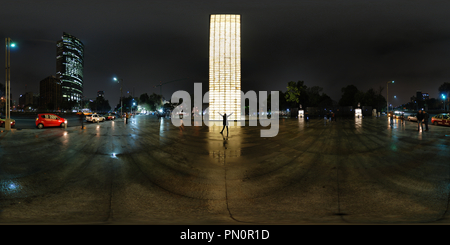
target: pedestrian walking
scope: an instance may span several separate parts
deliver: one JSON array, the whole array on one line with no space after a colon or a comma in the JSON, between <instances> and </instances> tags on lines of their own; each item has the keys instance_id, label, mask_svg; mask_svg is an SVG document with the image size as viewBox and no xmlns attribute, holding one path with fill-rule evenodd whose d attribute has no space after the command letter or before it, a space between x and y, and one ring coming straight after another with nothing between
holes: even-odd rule
<instances>
[{"instance_id":1,"label":"pedestrian walking","mask_svg":"<svg viewBox=\"0 0 450 245\"><path fill-rule=\"evenodd\" d=\"M84 113L82 113L79 115L79 119L81 123L81 129L84 129Z\"/></svg>"},{"instance_id":2,"label":"pedestrian walking","mask_svg":"<svg viewBox=\"0 0 450 245\"><path fill-rule=\"evenodd\" d=\"M224 129L225 129L226 126L227 132L227 136L228 134L228 117L232 115L233 113L232 111L232 113L228 115L225 112L223 115L220 113L219 113L223 118L223 128L221 132L220 133L222 134Z\"/></svg>"},{"instance_id":3,"label":"pedestrian walking","mask_svg":"<svg viewBox=\"0 0 450 245\"><path fill-rule=\"evenodd\" d=\"M403 126L404 122L404 111L401 115L401 123Z\"/></svg>"},{"instance_id":4,"label":"pedestrian walking","mask_svg":"<svg viewBox=\"0 0 450 245\"><path fill-rule=\"evenodd\" d=\"M417 131L420 131L421 128L423 132L423 126L422 122L424 118L423 119L423 114L422 110L420 110L417 115L418 129Z\"/></svg>"},{"instance_id":5,"label":"pedestrian walking","mask_svg":"<svg viewBox=\"0 0 450 245\"><path fill-rule=\"evenodd\" d=\"M425 125L426 130L424 131L428 131L428 126L429 114L425 111L423 111L423 118Z\"/></svg>"}]
</instances>

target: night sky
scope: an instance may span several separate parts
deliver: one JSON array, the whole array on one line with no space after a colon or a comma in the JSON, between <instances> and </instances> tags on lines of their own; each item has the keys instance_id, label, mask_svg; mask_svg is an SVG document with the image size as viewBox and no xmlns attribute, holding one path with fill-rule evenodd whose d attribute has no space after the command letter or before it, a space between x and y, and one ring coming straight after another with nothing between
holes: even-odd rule
<instances>
[{"instance_id":1,"label":"night sky","mask_svg":"<svg viewBox=\"0 0 450 245\"><path fill-rule=\"evenodd\" d=\"M112 79L117 76L124 80L124 95L128 91L137 97L143 93L159 93L159 87L154 88L158 83L187 78L184 80L170 83L162 87L163 96L168 100L177 89L192 92L196 82L203 82L203 94L208 90L209 42L209 14L241 14L242 80L242 91L264 91L279 90L285 92L288 81L304 81L307 86L321 86L333 100L340 101L342 87L352 84L364 92L371 88L378 90L380 86L384 87L383 93L386 97L386 82L394 79L395 83L389 85L389 100L394 106L409 102L417 90L429 93L432 98L439 98L438 87L450 79L450 19L448 15L450 1L396 0L363 1L315 0L310 1L224 0L165 0L125 1L111 0L105 1L95 0L59 1L14 0L3 1L0 11L0 33L3 39L8 36L19 46L11 51L11 82L13 99L18 101L19 95L28 92L39 93L39 82L48 76L56 74L56 43L65 31L79 38L85 44L84 96L94 99L98 90L103 90L113 109L119 103L120 85ZM0 54L5 58L4 47ZM0 82L4 83L4 72Z\"/></svg>"}]
</instances>

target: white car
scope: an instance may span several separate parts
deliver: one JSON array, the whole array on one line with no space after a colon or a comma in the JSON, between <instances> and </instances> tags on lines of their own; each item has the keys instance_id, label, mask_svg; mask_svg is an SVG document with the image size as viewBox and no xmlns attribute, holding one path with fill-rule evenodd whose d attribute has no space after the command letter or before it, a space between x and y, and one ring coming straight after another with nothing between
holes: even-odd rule
<instances>
[{"instance_id":1,"label":"white car","mask_svg":"<svg viewBox=\"0 0 450 245\"><path fill-rule=\"evenodd\" d=\"M105 117L101 116L97 114L94 114L86 116L86 121L93 122L101 122L105 121Z\"/></svg>"},{"instance_id":2,"label":"white car","mask_svg":"<svg viewBox=\"0 0 450 245\"><path fill-rule=\"evenodd\" d=\"M407 119L409 121L417 121L417 114L412 114L408 116Z\"/></svg>"}]
</instances>

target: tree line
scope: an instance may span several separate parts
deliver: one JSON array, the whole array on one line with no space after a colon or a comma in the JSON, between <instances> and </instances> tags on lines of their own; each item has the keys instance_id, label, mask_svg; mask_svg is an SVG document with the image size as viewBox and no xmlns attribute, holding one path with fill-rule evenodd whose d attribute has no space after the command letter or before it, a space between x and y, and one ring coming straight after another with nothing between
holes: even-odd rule
<instances>
[{"instance_id":1,"label":"tree line","mask_svg":"<svg viewBox=\"0 0 450 245\"><path fill-rule=\"evenodd\" d=\"M281 92L280 97L280 109L298 108L302 105L302 108L311 107L322 107L353 106L355 109L360 103L360 106L370 106L377 109L379 112L386 104L386 99L381 95L384 88L380 86L378 90L372 88L365 92L358 90L356 86L352 85L349 85L341 89L342 95L338 102L332 100L328 95L323 92L323 88L319 86L308 87L303 81L294 82L292 81L288 83L286 94Z\"/></svg>"}]
</instances>

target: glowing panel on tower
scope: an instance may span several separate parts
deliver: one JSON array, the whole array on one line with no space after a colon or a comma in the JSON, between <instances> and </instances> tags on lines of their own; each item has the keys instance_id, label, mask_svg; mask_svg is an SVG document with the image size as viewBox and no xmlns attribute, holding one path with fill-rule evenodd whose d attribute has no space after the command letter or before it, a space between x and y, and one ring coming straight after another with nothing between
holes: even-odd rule
<instances>
[{"instance_id":1,"label":"glowing panel on tower","mask_svg":"<svg viewBox=\"0 0 450 245\"><path fill-rule=\"evenodd\" d=\"M233 113L228 120L240 120L241 114L241 64L240 25L240 15L228 14L210 15L210 27L209 84L209 120L223 120L219 113L228 115Z\"/></svg>"}]
</instances>

